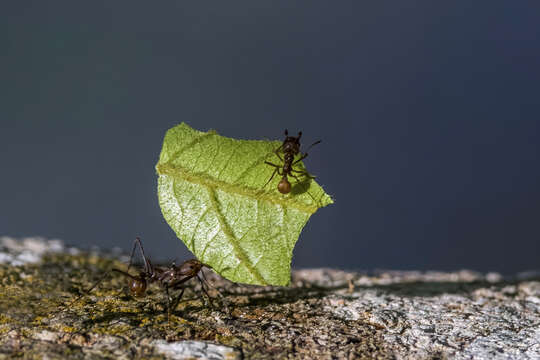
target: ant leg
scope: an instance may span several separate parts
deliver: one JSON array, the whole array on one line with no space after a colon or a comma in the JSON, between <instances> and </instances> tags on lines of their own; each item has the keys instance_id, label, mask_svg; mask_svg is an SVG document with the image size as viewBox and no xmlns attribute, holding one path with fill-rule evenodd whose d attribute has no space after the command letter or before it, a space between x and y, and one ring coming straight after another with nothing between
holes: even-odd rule
<instances>
[{"instance_id":1,"label":"ant leg","mask_svg":"<svg viewBox=\"0 0 540 360\"><path fill-rule=\"evenodd\" d=\"M197 274L197 278L201 284L201 288L204 293L208 299L210 305L214 310L215 308L215 307L210 296L207 291L205 287L206 284L204 282Z\"/></svg>"},{"instance_id":2,"label":"ant leg","mask_svg":"<svg viewBox=\"0 0 540 360\"><path fill-rule=\"evenodd\" d=\"M274 164L267 161L264 162L267 164L275 167L276 169L273 174L269 181L266 183L270 182L270 181L275 174L276 170L279 175L282 175L282 172L280 171L282 167L279 165ZM266 187L266 184L265 185Z\"/></svg>"},{"instance_id":3,"label":"ant leg","mask_svg":"<svg viewBox=\"0 0 540 360\"><path fill-rule=\"evenodd\" d=\"M173 300L171 308L173 312L177 307L180 301L183 296L185 289L186 288L182 288L182 289L179 295Z\"/></svg>"},{"instance_id":4,"label":"ant leg","mask_svg":"<svg viewBox=\"0 0 540 360\"><path fill-rule=\"evenodd\" d=\"M279 151L282 149L283 145L284 144L280 145L276 150L275 148L274 152L282 162L284 161L282 157L280 156Z\"/></svg>"},{"instance_id":5,"label":"ant leg","mask_svg":"<svg viewBox=\"0 0 540 360\"><path fill-rule=\"evenodd\" d=\"M134 255L136 249L137 241L138 237L134 240L132 250L131 252L130 259L127 270L129 273L130 268L131 268Z\"/></svg>"},{"instance_id":6,"label":"ant leg","mask_svg":"<svg viewBox=\"0 0 540 360\"><path fill-rule=\"evenodd\" d=\"M291 166L294 165L304 159L308 156L308 153L305 153L301 155L300 158L295 161L291 164Z\"/></svg>"},{"instance_id":7,"label":"ant leg","mask_svg":"<svg viewBox=\"0 0 540 360\"><path fill-rule=\"evenodd\" d=\"M312 175L305 171L301 171L292 169L291 171L294 172L298 173L305 176L306 177L311 179L315 179L316 177Z\"/></svg>"},{"instance_id":8,"label":"ant leg","mask_svg":"<svg viewBox=\"0 0 540 360\"><path fill-rule=\"evenodd\" d=\"M217 295L221 300L227 314L229 314L230 313L227 300L225 298L222 294L216 287L211 285L209 281L208 281L204 272L205 271L200 271L201 274L205 284L208 288L208 289L212 288L216 291Z\"/></svg>"},{"instance_id":9,"label":"ant leg","mask_svg":"<svg viewBox=\"0 0 540 360\"><path fill-rule=\"evenodd\" d=\"M304 159L308 156L308 152L313 146L318 144L322 142L321 141L320 139L309 146L305 153L302 154L301 157L291 164L293 165Z\"/></svg>"},{"instance_id":10,"label":"ant leg","mask_svg":"<svg viewBox=\"0 0 540 360\"><path fill-rule=\"evenodd\" d=\"M170 322L171 305L170 302L171 300L169 292L168 285L163 286L165 287L167 302L167 317L168 325Z\"/></svg>"},{"instance_id":11,"label":"ant leg","mask_svg":"<svg viewBox=\"0 0 540 360\"><path fill-rule=\"evenodd\" d=\"M138 243L144 263L144 267L145 273L152 275L153 275L154 272L153 267L151 263L146 256L144 252L144 247L143 249L142 243L139 237L135 238L133 247L130 259L130 262L127 270L129 273L129 269L131 268L133 256L134 256L135 249Z\"/></svg>"},{"instance_id":12,"label":"ant leg","mask_svg":"<svg viewBox=\"0 0 540 360\"><path fill-rule=\"evenodd\" d=\"M265 163L272 166L276 168L281 168L281 166L279 165L277 165L267 161L265 161Z\"/></svg>"},{"instance_id":13,"label":"ant leg","mask_svg":"<svg viewBox=\"0 0 540 360\"><path fill-rule=\"evenodd\" d=\"M268 162L266 160L265 163L275 167L274 171L273 171L272 175L268 181L267 181L263 187L263 188L267 186L273 178L275 175L277 171L278 173L279 168L280 167L276 165Z\"/></svg>"},{"instance_id":14,"label":"ant leg","mask_svg":"<svg viewBox=\"0 0 540 360\"><path fill-rule=\"evenodd\" d=\"M133 276L130 274L121 270L114 268L110 271L113 272L111 271L117 272L121 274L134 280L139 280L134 276Z\"/></svg>"},{"instance_id":15,"label":"ant leg","mask_svg":"<svg viewBox=\"0 0 540 360\"><path fill-rule=\"evenodd\" d=\"M145 263L145 272L151 276L154 274L154 270L152 265L151 263L146 256L144 252L144 251L141 240L137 236L136 241L138 242L139 246L143 259Z\"/></svg>"},{"instance_id":16,"label":"ant leg","mask_svg":"<svg viewBox=\"0 0 540 360\"><path fill-rule=\"evenodd\" d=\"M294 177L299 184L300 182L300 181L298 177L291 173L290 172L290 176Z\"/></svg>"}]
</instances>

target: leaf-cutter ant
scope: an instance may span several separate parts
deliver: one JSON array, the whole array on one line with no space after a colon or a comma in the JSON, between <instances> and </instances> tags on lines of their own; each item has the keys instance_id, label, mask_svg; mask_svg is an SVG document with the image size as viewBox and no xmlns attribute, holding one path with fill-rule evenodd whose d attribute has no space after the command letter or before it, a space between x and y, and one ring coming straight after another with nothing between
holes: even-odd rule
<instances>
[{"instance_id":1,"label":"leaf-cutter ant","mask_svg":"<svg viewBox=\"0 0 540 360\"><path fill-rule=\"evenodd\" d=\"M202 270L202 268L212 268L196 259L191 259L184 262L178 267L173 263L170 267L154 266L146 256L140 239L138 236L134 242L127 271L114 268L103 275L89 290L85 292L87 294L103 281L111 272L116 272L128 278L128 285L130 293L135 297L141 297L145 296L147 287L151 282L157 282L165 289L167 300L167 310L168 320L170 317L171 309L174 310L183 296L185 288L184 283L196 277L201 284L201 288L208 299L211 306L214 307L210 296L207 291L206 287L210 287ZM129 274L137 244L139 248L144 262L144 269L136 275ZM169 290L178 290L181 289L178 296L173 300L170 296ZM83 295L81 295L72 302L79 300Z\"/></svg>"},{"instance_id":2,"label":"leaf-cutter ant","mask_svg":"<svg viewBox=\"0 0 540 360\"><path fill-rule=\"evenodd\" d=\"M300 153L300 139L302 135L301 130L296 137L288 135L288 131L286 128L284 132L285 136L285 140L283 142L274 152L283 163L283 165L277 165L265 160L265 163L274 167L275 167L271 177L263 187L265 187L272 180L276 173L282 177L277 187L280 193L285 194L289 193L291 190L291 185L288 180L288 176L293 176L299 183L300 181L297 176L292 173L294 172L312 179L312 176L306 171L301 171L293 169L293 165L294 165L307 157L308 155L307 150L304 154ZM321 142L321 140L319 140L310 145L308 149ZM299 153L302 155L294 162L294 157ZM281 149L284 155L282 159L279 153Z\"/></svg>"}]
</instances>

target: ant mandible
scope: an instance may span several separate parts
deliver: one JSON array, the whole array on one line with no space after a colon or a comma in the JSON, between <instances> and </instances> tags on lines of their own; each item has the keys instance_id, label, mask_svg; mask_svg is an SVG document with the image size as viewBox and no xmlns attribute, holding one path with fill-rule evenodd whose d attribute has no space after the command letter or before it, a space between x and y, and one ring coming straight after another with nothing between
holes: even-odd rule
<instances>
[{"instance_id":1,"label":"ant mandible","mask_svg":"<svg viewBox=\"0 0 540 360\"><path fill-rule=\"evenodd\" d=\"M154 266L145 255L141 240L138 236L134 242L127 271L123 271L117 268L113 268L101 277L86 293L88 293L98 285L112 272L116 272L128 278L128 286L131 293L134 297L144 297L148 285L153 282L158 282L165 290L167 298L167 313L169 320L171 309L175 309L182 297L185 289L182 285L189 280L195 277L200 281L202 290L208 299L212 307L214 306L205 286L209 287L202 268L212 268L208 265L204 264L196 259L191 259L184 262L179 266L173 264L169 267ZM144 262L144 269L137 275L131 275L129 272L137 245L138 245ZM175 300L171 301L169 290L177 290L181 288L181 291ZM82 295L73 301L78 300ZM200 278L199 274L203 275Z\"/></svg>"},{"instance_id":2,"label":"ant mandible","mask_svg":"<svg viewBox=\"0 0 540 360\"><path fill-rule=\"evenodd\" d=\"M297 176L293 174L293 172L312 178L306 171L300 171L293 169L293 165L294 165L307 157L308 155L307 151L300 156L295 162L294 159L295 156L300 153L300 139L302 135L301 130L296 137L288 135L288 131L286 128L284 132L285 136L285 140L283 142L274 152L283 163L283 165L277 165L265 160L265 163L274 167L275 167L271 177L263 187L265 187L272 180L276 173L282 177L277 187L279 192L283 194L288 194L291 190L291 185L288 180L288 176L293 176L299 183L300 181ZM309 146L308 150L315 145L320 143L321 139ZM282 159L279 153L280 149L284 155Z\"/></svg>"}]
</instances>

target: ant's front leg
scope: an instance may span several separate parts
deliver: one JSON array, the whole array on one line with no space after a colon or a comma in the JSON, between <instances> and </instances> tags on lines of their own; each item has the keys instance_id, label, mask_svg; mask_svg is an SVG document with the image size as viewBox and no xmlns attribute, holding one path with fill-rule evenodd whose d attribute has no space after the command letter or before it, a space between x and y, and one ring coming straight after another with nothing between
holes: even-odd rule
<instances>
[{"instance_id":1,"label":"ant's front leg","mask_svg":"<svg viewBox=\"0 0 540 360\"><path fill-rule=\"evenodd\" d=\"M280 156L279 151L282 149L283 145L284 144L280 145L276 150L275 148L274 152L282 162L284 161L282 157Z\"/></svg>"},{"instance_id":2,"label":"ant's front leg","mask_svg":"<svg viewBox=\"0 0 540 360\"><path fill-rule=\"evenodd\" d=\"M310 145L304 154L301 154L301 157L292 164L293 165L300 161L304 159L308 156L308 152L313 146L318 144L321 143L321 140L319 140Z\"/></svg>"}]
</instances>

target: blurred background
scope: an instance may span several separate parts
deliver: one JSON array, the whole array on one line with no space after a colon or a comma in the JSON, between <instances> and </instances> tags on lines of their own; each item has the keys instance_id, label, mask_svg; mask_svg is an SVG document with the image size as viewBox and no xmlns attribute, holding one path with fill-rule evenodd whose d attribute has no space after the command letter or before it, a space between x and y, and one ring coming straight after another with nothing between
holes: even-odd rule
<instances>
[{"instance_id":1,"label":"blurred background","mask_svg":"<svg viewBox=\"0 0 540 360\"><path fill-rule=\"evenodd\" d=\"M320 210L309 220L295 248L293 266L356 269L469 269L509 274L540 267L540 5L534 1L288 1L245 1L230 2L54 1L3 2L0 6L2 52L0 58L0 235L19 237L35 235L61 239L76 246L130 249L134 237L140 235L151 258L167 261L189 257L189 252L165 222L157 202L155 166L166 130L183 121L200 130L216 129L221 135L247 139L283 139L283 130L304 131L304 145L322 139L304 163L336 203Z\"/></svg>"}]
</instances>

